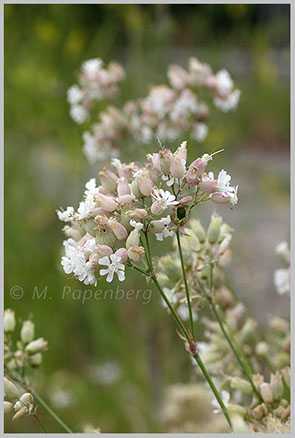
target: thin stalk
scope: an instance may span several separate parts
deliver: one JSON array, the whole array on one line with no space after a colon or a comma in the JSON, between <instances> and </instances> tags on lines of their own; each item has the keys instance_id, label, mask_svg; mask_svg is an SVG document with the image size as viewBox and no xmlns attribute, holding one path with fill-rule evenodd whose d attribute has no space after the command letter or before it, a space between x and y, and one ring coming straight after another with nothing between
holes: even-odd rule
<instances>
[{"instance_id":1,"label":"thin stalk","mask_svg":"<svg viewBox=\"0 0 295 438\"><path fill-rule=\"evenodd\" d=\"M35 412L33 415L36 419L39 424L44 432L47 433L48 433L48 432L45 426L41 420Z\"/></svg>"},{"instance_id":2,"label":"thin stalk","mask_svg":"<svg viewBox=\"0 0 295 438\"><path fill-rule=\"evenodd\" d=\"M65 431L68 433L73 433L71 429L61 420L58 416L46 403L36 392L31 389L30 391L35 399L39 402L39 403L47 412L63 429Z\"/></svg>"},{"instance_id":3,"label":"thin stalk","mask_svg":"<svg viewBox=\"0 0 295 438\"><path fill-rule=\"evenodd\" d=\"M232 429L232 425L228 411L215 385L206 369L206 368L198 354L193 356L200 368L204 376L215 396L226 419L231 429ZM171 304L158 281L156 276L154 272L152 264L151 263L152 278L160 293L163 299L167 305L171 312L171 313L188 342L190 341L190 337L188 332L174 308ZM151 260L151 254L150 249L148 244L146 250L149 255L149 259Z\"/></svg>"},{"instance_id":4,"label":"thin stalk","mask_svg":"<svg viewBox=\"0 0 295 438\"><path fill-rule=\"evenodd\" d=\"M185 286L186 296L188 304L189 314L190 319L191 331L193 338L194 339L195 339L194 326L193 316L191 302L190 297L187 280L182 251L181 243L178 229L176 232L179 254L181 262L183 277Z\"/></svg>"},{"instance_id":5,"label":"thin stalk","mask_svg":"<svg viewBox=\"0 0 295 438\"><path fill-rule=\"evenodd\" d=\"M224 327L222 320L218 312L214 302L211 296L207 295L207 298L210 304L215 316L218 323L227 341L243 371L250 383L254 392L257 396L260 402L262 403L263 399L261 395L254 384L252 379L248 371L240 357L240 356L237 351Z\"/></svg>"}]
</instances>

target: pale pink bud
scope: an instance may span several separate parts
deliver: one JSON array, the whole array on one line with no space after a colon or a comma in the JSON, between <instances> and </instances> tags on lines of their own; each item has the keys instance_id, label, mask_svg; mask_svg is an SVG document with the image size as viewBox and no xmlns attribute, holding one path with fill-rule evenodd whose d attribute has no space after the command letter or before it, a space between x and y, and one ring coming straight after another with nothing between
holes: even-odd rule
<instances>
[{"instance_id":1,"label":"pale pink bud","mask_svg":"<svg viewBox=\"0 0 295 438\"><path fill-rule=\"evenodd\" d=\"M166 207L160 200L156 200L158 201L154 201L151 207L151 210L152 214L156 215L156 216L161 214L161 213L165 211Z\"/></svg>"},{"instance_id":2,"label":"pale pink bud","mask_svg":"<svg viewBox=\"0 0 295 438\"><path fill-rule=\"evenodd\" d=\"M121 263L123 263L123 264L127 262L128 258L128 252L126 248L119 248L115 253L115 255L121 258Z\"/></svg>"},{"instance_id":3,"label":"pale pink bud","mask_svg":"<svg viewBox=\"0 0 295 438\"><path fill-rule=\"evenodd\" d=\"M117 183L118 177L113 172L108 169L104 168L99 174L102 186L107 190L114 193L115 192L117 187Z\"/></svg>"},{"instance_id":4,"label":"pale pink bud","mask_svg":"<svg viewBox=\"0 0 295 438\"><path fill-rule=\"evenodd\" d=\"M273 395L271 387L272 386L268 383L263 383L260 385L260 389L261 395L263 399L266 403L273 403Z\"/></svg>"},{"instance_id":5,"label":"pale pink bud","mask_svg":"<svg viewBox=\"0 0 295 438\"><path fill-rule=\"evenodd\" d=\"M152 180L149 175L144 175L138 178L138 184L140 192L145 196L150 196L154 186L154 184Z\"/></svg>"},{"instance_id":6,"label":"pale pink bud","mask_svg":"<svg viewBox=\"0 0 295 438\"><path fill-rule=\"evenodd\" d=\"M119 196L118 201L120 205L122 205L131 204L134 199L134 196L130 194L131 195L125 194L127 195Z\"/></svg>"},{"instance_id":7,"label":"pale pink bud","mask_svg":"<svg viewBox=\"0 0 295 438\"><path fill-rule=\"evenodd\" d=\"M21 409L16 412L12 419L13 421L18 419L25 415L27 412L27 407L22 407Z\"/></svg>"},{"instance_id":8,"label":"pale pink bud","mask_svg":"<svg viewBox=\"0 0 295 438\"><path fill-rule=\"evenodd\" d=\"M143 247L141 246L132 246L132 247L128 249L128 255L131 260L136 261L136 262L141 260L144 256L145 255L145 251Z\"/></svg>"},{"instance_id":9,"label":"pale pink bud","mask_svg":"<svg viewBox=\"0 0 295 438\"><path fill-rule=\"evenodd\" d=\"M113 252L112 248L110 246L102 244L98 244L96 247L96 251L101 257L106 256L110 256Z\"/></svg>"},{"instance_id":10,"label":"pale pink bud","mask_svg":"<svg viewBox=\"0 0 295 438\"><path fill-rule=\"evenodd\" d=\"M158 170L150 163L148 163L145 167L145 168L148 172L148 173L154 184L157 184L158 178Z\"/></svg>"},{"instance_id":11,"label":"pale pink bud","mask_svg":"<svg viewBox=\"0 0 295 438\"><path fill-rule=\"evenodd\" d=\"M216 192L217 188L217 180L209 178L206 174L204 174L201 181L198 186L204 192L211 193Z\"/></svg>"},{"instance_id":12,"label":"pale pink bud","mask_svg":"<svg viewBox=\"0 0 295 438\"><path fill-rule=\"evenodd\" d=\"M108 212L104 209L100 207L96 207L98 208L94 208L92 211L92 216L95 217L99 215L106 215Z\"/></svg>"},{"instance_id":13,"label":"pale pink bud","mask_svg":"<svg viewBox=\"0 0 295 438\"><path fill-rule=\"evenodd\" d=\"M175 157L185 161L186 163L187 157L187 141L185 141L181 143L180 147L178 147L178 148L174 154Z\"/></svg>"},{"instance_id":14,"label":"pale pink bud","mask_svg":"<svg viewBox=\"0 0 295 438\"><path fill-rule=\"evenodd\" d=\"M211 159L211 157L209 155L205 154L202 158L198 158L191 163L189 167L189 170L194 169L197 171L197 175L200 176L204 171L208 164L209 159Z\"/></svg>"},{"instance_id":15,"label":"pale pink bud","mask_svg":"<svg viewBox=\"0 0 295 438\"><path fill-rule=\"evenodd\" d=\"M230 196L222 194L221 192L216 192L211 195L211 197L212 201L218 204L225 204L229 203L231 199Z\"/></svg>"},{"instance_id":16,"label":"pale pink bud","mask_svg":"<svg viewBox=\"0 0 295 438\"><path fill-rule=\"evenodd\" d=\"M172 152L168 149L164 148L166 149L160 150L159 155L159 169L162 173L166 175L170 174L170 167L172 156Z\"/></svg>"},{"instance_id":17,"label":"pale pink bud","mask_svg":"<svg viewBox=\"0 0 295 438\"><path fill-rule=\"evenodd\" d=\"M115 219L110 219L110 223L111 229L119 241L120 240L124 240L127 238L128 234L126 228Z\"/></svg>"},{"instance_id":18,"label":"pale pink bud","mask_svg":"<svg viewBox=\"0 0 295 438\"><path fill-rule=\"evenodd\" d=\"M164 223L160 220L155 220L150 223L150 229L151 233L157 234L162 232L163 231L165 227Z\"/></svg>"},{"instance_id":19,"label":"pale pink bud","mask_svg":"<svg viewBox=\"0 0 295 438\"><path fill-rule=\"evenodd\" d=\"M135 230L132 230L128 237L126 241L126 248L128 249L134 246L138 246L140 241L140 234L138 230L137 229L133 229Z\"/></svg>"},{"instance_id":20,"label":"pale pink bud","mask_svg":"<svg viewBox=\"0 0 295 438\"><path fill-rule=\"evenodd\" d=\"M109 196L106 196L102 194L100 194L96 196L97 201L100 207L104 206L102 208L108 212L112 212L117 209L117 204L114 198Z\"/></svg>"},{"instance_id":21,"label":"pale pink bud","mask_svg":"<svg viewBox=\"0 0 295 438\"><path fill-rule=\"evenodd\" d=\"M117 191L119 197L125 195L129 195L131 194L131 190L127 180L125 177L122 177L118 180Z\"/></svg>"},{"instance_id":22,"label":"pale pink bud","mask_svg":"<svg viewBox=\"0 0 295 438\"><path fill-rule=\"evenodd\" d=\"M183 178L185 173L185 165L183 164L183 160L182 160L179 158L173 157L171 161L170 168L170 172L173 177L178 178Z\"/></svg>"},{"instance_id":23,"label":"pale pink bud","mask_svg":"<svg viewBox=\"0 0 295 438\"><path fill-rule=\"evenodd\" d=\"M97 189L97 192L100 193L107 195L110 193L109 191L105 189L102 185L99 185Z\"/></svg>"},{"instance_id":24,"label":"pale pink bud","mask_svg":"<svg viewBox=\"0 0 295 438\"><path fill-rule=\"evenodd\" d=\"M149 154L147 155L147 159L152 162L153 166L159 171L161 170L160 167L160 158L158 153L152 153L154 154Z\"/></svg>"},{"instance_id":25,"label":"pale pink bud","mask_svg":"<svg viewBox=\"0 0 295 438\"><path fill-rule=\"evenodd\" d=\"M143 209L136 208L135 210L128 210L130 211L126 212L126 216L130 218L139 219L137 220L143 221L143 219L147 217L147 211Z\"/></svg>"},{"instance_id":26,"label":"pale pink bud","mask_svg":"<svg viewBox=\"0 0 295 438\"><path fill-rule=\"evenodd\" d=\"M190 202L191 200L192 202L193 197L191 196L187 196L179 200L179 204L186 204Z\"/></svg>"}]
</instances>

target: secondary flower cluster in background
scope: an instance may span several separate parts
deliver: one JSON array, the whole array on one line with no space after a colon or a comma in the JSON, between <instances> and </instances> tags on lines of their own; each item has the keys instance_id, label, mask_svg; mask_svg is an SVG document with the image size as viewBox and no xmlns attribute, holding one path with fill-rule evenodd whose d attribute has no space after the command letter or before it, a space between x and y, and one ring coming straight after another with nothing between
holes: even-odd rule
<instances>
[{"instance_id":1,"label":"secondary flower cluster in background","mask_svg":"<svg viewBox=\"0 0 295 438\"><path fill-rule=\"evenodd\" d=\"M63 228L68 239L64 241L65 254L61 262L65 272L74 276L86 284L97 284L98 274L105 277L110 283L116 275L121 282L125 279L125 266L132 266L144 258L145 250L142 241L146 233L153 235L160 241L167 237L172 237L177 229L185 235L184 225L189 221L192 208L199 203L211 200L216 203L235 205L237 201L237 187L230 186L231 178L223 169L215 180L212 175L204 173L213 155L205 154L187 165L187 154L186 141L173 153L168 148L161 148L159 152L147 155L148 163L143 166L133 163L125 164L116 159L112 161L115 172L105 168L99 174L101 184L97 187L95 177L87 182L83 200L76 211L71 205L64 211L57 211L59 219L69 224Z\"/></svg>"},{"instance_id":2,"label":"secondary flower cluster in background","mask_svg":"<svg viewBox=\"0 0 295 438\"><path fill-rule=\"evenodd\" d=\"M93 163L119 155L118 144L124 140L132 139L140 143L149 143L154 141L157 136L167 143L172 143L184 136L199 142L204 141L208 133L207 123L210 113L208 102L212 99L214 106L224 112L232 111L237 107L240 96L240 90L236 89L232 79L227 70L223 69L214 74L210 65L201 62L196 58L190 58L187 70L178 65L170 65L167 72L169 84L153 85L146 97L132 101L125 102L122 107L116 107L112 105L100 107L98 114L98 122L96 110L92 111L94 102L114 100L118 95L118 85L126 76L121 64L111 62L106 70L101 59L97 58L86 61L82 65L82 71L79 76L79 85L73 85L68 91L68 100L71 106L70 113L73 120L80 124L86 121L91 121L89 129L83 133L84 147L84 152L89 162Z\"/></svg>"}]
</instances>

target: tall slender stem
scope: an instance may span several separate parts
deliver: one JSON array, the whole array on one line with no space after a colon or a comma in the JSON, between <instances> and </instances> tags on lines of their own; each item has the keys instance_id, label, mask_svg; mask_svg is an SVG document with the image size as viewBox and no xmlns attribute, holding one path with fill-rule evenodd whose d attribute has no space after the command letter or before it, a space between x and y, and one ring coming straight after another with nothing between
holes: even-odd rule
<instances>
[{"instance_id":1,"label":"tall slender stem","mask_svg":"<svg viewBox=\"0 0 295 438\"><path fill-rule=\"evenodd\" d=\"M73 433L71 429L64 423L46 403L34 390L30 390L33 396L54 420L68 433Z\"/></svg>"},{"instance_id":2,"label":"tall slender stem","mask_svg":"<svg viewBox=\"0 0 295 438\"><path fill-rule=\"evenodd\" d=\"M191 303L186 274L184 263L182 250L179 232L177 229L176 234L177 240L179 253L181 264L183 276L185 287L187 301L188 305L190 321L191 328L191 332L194 339L195 339L194 326L193 316Z\"/></svg>"},{"instance_id":3,"label":"tall slender stem","mask_svg":"<svg viewBox=\"0 0 295 438\"><path fill-rule=\"evenodd\" d=\"M227 409L215 385L206 369L206 368L198 354L193 356L200 368L205 378L214 394L225 417L231 429L232 429L232 426L229 414ZM152 273L151 277L153 280L163 299L167 305L171 312L174 318L186 339L189 341L190 337L188 332L177 313L164 292L154 272L152 263L150 267ZM146 239L147 245L145 249L148 254L147 260L152 260L151 255L150 249L148 243L148 239Z\"/></svg>"},{"instance_id":4,"label":"tall slender stem","mask_svg":"<svg viewBox=\"0 0 295 438\"><path fill-rule=\"evenodd\" d=\"M44 432L47 433L48 433L48 432L45 426L39 417L35 412L33 415L36 419Z\"/></svg>"}]
</instances>

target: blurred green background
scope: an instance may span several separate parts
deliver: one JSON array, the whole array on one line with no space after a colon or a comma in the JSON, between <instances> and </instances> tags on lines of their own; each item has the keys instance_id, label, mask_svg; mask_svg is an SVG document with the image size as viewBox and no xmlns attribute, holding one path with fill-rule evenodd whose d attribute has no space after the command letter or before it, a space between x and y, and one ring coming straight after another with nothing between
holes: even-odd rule
<instances>
[{"instance_id":1,"label":"blurred green background","mask_svg":"<svg viewBox=\"0 0 295 438\"><path fill-rule=\"evenodd\" d=\"M272 281L273 270L281 266L274 253L275 245L289 236L289 135L290 131L289 24L289 5L156 5L5 5L5 307L12 307L20 320L33 316L38 334L49 341L49 351L44 354L44 363L34 379L39 390L76 432L80 431L84 423L90 423L106 432L165 432L159 413L163 391L170 384L190 381L191 363L183 353L183 345L176 337L174 325L161 307L155 290L150 304L143 304L143 300L114 300L82 302L69 294L62 300L64 286L83 291L89 288L65 275L60 268L61 247L63 236L55 211L59 206L77 205L82 195L84 183L97 174L99 167L89 167L82 153L82 128L70 120L66 94L67 88L74 83L81 64L86 59L100 56L104 61L117 60L126 68L127 78L122 86L122 97L130 99L146 95L149 85L166 81L166 70L169 63L178 63L186 67L188 57L194 56L211 64L215 70L227 67L242 92L241 103L235 113L225 114L212 110L208 137L203 145L190 144L190 159L225 146L226 152L215 157L210 169L216 171L224 166L239 186L239 203L234 211L224 207L216 209L236 231L233 242L234 258L230 271L239 294L262 325L274 313L288 314L288 297L277 297ZM7 421L6 432L39 432L38 425L29 417L16 424ZM119 286L125 290L149 288L136 273ZM17 284L24 289L24 299L14 301L8 292ZM134 145L123 144L122 160L134 159ZM47 299L32 299L35 285L41 291L48 286ZM211 206L201 208L200 215L206 222L215 207ZM136 148L136 160L143 160L148 147ZM42 413L49 430L61 432L56 425ZM169 242L153 248L158 253L169 251ZM97 287L104 288L106 283L100 282Z\"/></svg>"}]
</instances>

